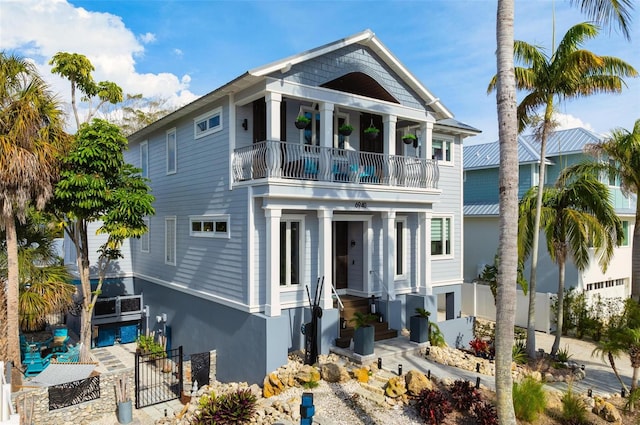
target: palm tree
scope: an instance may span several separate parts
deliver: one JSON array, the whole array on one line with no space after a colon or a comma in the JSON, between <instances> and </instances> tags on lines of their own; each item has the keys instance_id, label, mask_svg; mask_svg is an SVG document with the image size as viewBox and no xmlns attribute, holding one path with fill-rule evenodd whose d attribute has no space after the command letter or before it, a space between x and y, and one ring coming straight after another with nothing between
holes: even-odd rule
<instances>
[{"instance_id":1,"label":"palm tree","mask_svg":"<svg viewBox=\"0 0 640 425\"><path fill-rule=\"evenodd\" d=\"M635 123L632 131L620 128L613 130L610 136L600 143L587 145L584 150L596 157L599 161L587 161L569 167L563 172L567 175L591 172L595 175L603 174L607 176L616 177L624 194L628 196L634 192L637 196L640 185L640 118ZM640 204L636 198L635 223L632 242L632 284L631 297L640 303Z\"/></svg>"},{"instance_id":2,"label":"palm tree","mask_svg":"<svg viewBox=\"0 0 640 425\"><path fill-rule=\"evenodd\" d=\"M633 0L571 0L571 4L579 4L582 11L592 20L598 23L608 24L615 21L627 40L631 40L630 32L631 20L631 13L633 9Z\"/></svg>"},{"instance_id":3,"label":"palm tree","mask_svg":"<svg viewBox=\"0 0 640 425\"><path fill-rule=\"evenodd\" d=\"M63 130L63 117L56 99L38 74L33 64L21 58L0 51L0 227L4 228L6 234L7 266L6 291L1 291L6 297L3 304L6 309L6 330L0 337L0 357L12 361L16 365L20 364L18 313L19 285L18 254L18 244L16 234L16 221L24 221L28 206L33 204L41 210L52 194L52 187L56 174L58 149L67 138Z\"/></svg>"},{"instance_id":4,"label":"palm tree","mask_svg":"<svg viewBox=\"0 0 640 425\"><path fill-rule=\"evenodd\" d=\"M544 187L545 171L546 142L555 125L553 120L554 100L567 100L599 93L620 93L625 83L623 77L635 77L639 74L632 66L620 59L608 56L600 56L581 48L586 41L597 36L600 28L590 23L580 23L570 28L560 42L557 49L548 57L541 48L522 41L515 41L514 48L516 61L522 63L524 67L516 67L515 71L517 88L526 91L526 95L518 106L518 123L520 132L535 123L537 137L540 141L539 187ZM533 242L529 286L530 307L527 334L527 350L530 357L535 357L535 301L539 237L535 232ZM535 223L540 223L540 212L542 205L542 190L537 198ZM488 86L488 92L495 90L496 76ZM541 119L536 115L539 108L544 109Z\"/></svg>"},{"instance_id":5,"label":"palm tree","mask_svg":"<svg viewBox=\"0 0 640 425\"><path fill-rule=\"evenodd\" d=\"M555 355L559 349L563 317L563 301L565 281L565 267L567 259L571 257L577 269L582 271L589 265L593 246L595 256L601 269L605 271L611 259L615 245L621 242L623 233L622 224L609 200L609 188L591 174L582 174L574 177L560 178L554 188L543 188L543 203L541 213L541 226L546 238L548 251L552 261L558 265L559 274L558 283L558 304L556 321L557 328L551 354ZM538 187L532 187L524 196L520 204L520 212L518 242L520 252L527 258L533 248L533 235L538 232L532 213L538 197Z\"/></svg>"},{"instance_id":6,"label":"palm tree","mask_svg":"<svg viewBox=\"0 0 640 425\"><path fill-rule=\"evenodd\" d=\"M517 235L517 208L518 178L516 100L516 87L514 69L514 0L498 0L496 29L497 49L496 99L498 116L500 149L500 167L499 178L500 194L499 205L500 213L498 258L499 256L496 302L496 336L495 340L496 358L495 382L496 386L496 409L500 424L515 425L516 420L512 396L513 379L511 374L512 354L512 347L514 335L517 268L518 264L516 239Z\"/></svg>"}]
</instances>

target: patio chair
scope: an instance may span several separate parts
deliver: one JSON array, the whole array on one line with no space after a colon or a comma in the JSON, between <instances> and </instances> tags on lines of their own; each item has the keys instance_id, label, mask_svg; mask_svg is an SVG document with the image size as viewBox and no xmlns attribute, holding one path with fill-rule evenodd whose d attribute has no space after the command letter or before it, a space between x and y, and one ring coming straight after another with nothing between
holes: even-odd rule
<instances>
[{"instance_id":1,"label":"patio chair","mask_svg":"<svg viewBox=\"0 0 640 425\"><path fill-rule=\"evenodd\" d=\"M73 346L70 346L66 352L55 355L55 362L60 363L78 363L79 361L82 344L79 343Z\"/></svg>"},{"instance_id":2,"label":"patio chair","mask_svg":"<svg viewBox=\"0 0 640 425\"><path fill-rule=\"evenodd\" d=\"M39 350L33 350L25 353L25 357L23 363L25 370L24 374L28 377L36 375L43 371L49 365L50 359L52 355L50 354L43 358Z\"/></svg>"},{"instance_id":3,"label":"patio chair","mask_svg":"<svg viewBox=\"0 0 640 425\"><path fill-rule=\"evenodd\" d=\"M59 353L67 351L67 344L70 338L68 334L68 329L65 327L59 327L54 329L53 333L52 342L49 344L49 348L51 348L52 353Z\"/></svg>"}]
</instances>

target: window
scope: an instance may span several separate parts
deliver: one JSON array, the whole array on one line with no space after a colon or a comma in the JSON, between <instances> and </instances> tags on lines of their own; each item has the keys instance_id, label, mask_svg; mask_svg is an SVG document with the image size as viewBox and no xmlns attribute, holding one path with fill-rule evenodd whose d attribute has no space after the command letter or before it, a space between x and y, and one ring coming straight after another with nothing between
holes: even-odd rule
<instances>
[{"instance_id":1,"label":"window","mask_svg":"<svg viewBox=\"0 0 640 425\"><path fill-rule=\"evenodd\" d=\"M211 216L198 216L190 217L190 236L197 237L228 238L230 238L230 227L229 222L230 220L229 215L213 215Z\"/></svg>"},{"instance_id":2,"label":"window","mask_svg":"<svg viewBox=\"0 0 640 425\"><path fill-rule=\"evenodd\" d=\"M199 117L194 120L194 138L197 139L216 132L222 130L222 108L218 108L206 114Z\"/></svg>"},{"instance_id":3,"label":"window","mask_svg":"<svg viewBox=\"0 0 640 425\"><path fill-rule=\"evenodd\" d=\"M618 173L613 170L618 168L615 160L611 159L609 159L609 165L610 169L608 173L607 172L608 178L608 185L616 187L620 186L620 181L618 177Z\"/></svg>"},{"instance_id":4,"label":"window","mask_svg":"<svg viewBox=\"0 0 640 425\"><path fill-rule=\"evenodd\" d=\"M171 174L176 173L177 169L177 154L176 135L176 131L177 130L173 129L166 132L166 173Z\"/></svg>"},{"instance_id":5,"label":"window","mask_svg":"<svg viewBox=\"0 0 640 425\"><path fill-rule=\"evenodd\" d=\"M406 248L407 236L406 238L407 227L406 218L402 218L395 221L395 268L395 277L397 278L404 277L406 270Z\"/></svg>"},{"instance_id":6,"label":"window","mask_svg":"<svg viewBox=\"0 0 640 425\"><path fill-rule=\"evenodd\" d=\"M629 246L629 222L627 221L622 221L623 235L622 241L620 246L625 246L623 247Z\"/></svg>"},{"instance_id":7,"label":"window","mask_svg":"<svg viewBox=\"0 0 640 425\"><path fill-rule=\"evenodd\" d=\"M301 219L283 218L280 225L280 286L300 285L302 273L304 223Z\"/></svg>"},{"instance_id":8,"label":"window","mask_svg":"<svg viewBox=\"0 0 640 425\"><path fill-rule=\"evenodd\" d=\"M446 163L452 163L452 141L448 140L440 139L433 139L432 144L432 159L436 159L441 162Z\"/></svg>"},{"instance_id":9,"label":"window","mask_svg":"<svg viewBox=\"0 0 640 425\"><path fill-rule=\"evenodd\" d=\"M304 129L300 130L301 136L301 143L308 145L320 145L320 113L317 111L310 111L312 110L304 111L304 116L310 119L309 123Z\"/></svg>"},{"instance_id":10,"label":"window","mask_svg":"<svg viewBox=\"0 0 640 425\"><path fill-rule=\"evenodd\" d=\"M432 218L431 223L431 255L436 256L440 256L451 255L451 218Z\"/></svg>"},{"instance_id":11,"label":"window","mask_svg":"<svg viewBox=\"0 0 640 425\"><path fill-rule=\"evenodd\" d=\"M143 221L146 227L147 227L147 231L140 237L140 246L141 252L149 252L150 246L149 231L150 233L150 222L149 218L143 218Z\"/></svg>"},{"instance_id":12,"label":"window","mask_svg":"<svg viewBox=\"0 0 640 425\"><path fill-rule=\"evenodd\" d=\"M169 265L176 265L176 217L175 216L171 217L165 217L165 263Z\"/></svg>"},{"instance_id":13,"label":"window","mask_svg":"<svg viewBox=\"0 0 640 425\"><path fill-rule=\"evenodd\" d=\"M147 141L143 141L140 145L140 162L141 176L147 179L149 175L148 170L148 143Z\"/></svg>"}]
</instances>

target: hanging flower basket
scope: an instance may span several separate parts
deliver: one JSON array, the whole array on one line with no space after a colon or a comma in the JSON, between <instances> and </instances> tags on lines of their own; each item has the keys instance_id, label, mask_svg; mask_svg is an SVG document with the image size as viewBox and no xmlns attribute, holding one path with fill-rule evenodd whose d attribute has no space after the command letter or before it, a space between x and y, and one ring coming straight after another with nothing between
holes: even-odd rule
<instances>
[{"instance_id":1,"label":"hanging flower basket","mask_svg":"<svg viewBox=\"0 0 640 425\"><path fill-rule=\"evenodd\" d=\"M364 134L367 139L371 141L376 139L379 133L379 129L373 126L370 126L364 130Z\"/></svg>"},{"instance_id":2,"label":"hanging flower basket","mask_svg":"<svg viewBox=\"0 0 640 425\"><path fill-rule=\"evenodd\" d=\"M413 143L417 140L417 137L413 134L407 134L403 136L402 139L405 144L409 145Z\"/></svg>"},{"instance_id":3,"label":"hanging flower basket","mask_svg":"<svg viewBox=\"0 0 640 425\"><path fill-rule=\"evenodd\" d=\"M347 124L343 124L343 125L339 127L339 134L344 136L348 136L352 133L353 129L353 128L351 125Z\"/></svg>"},{"instance_id":4,"label":"hanging flower basket","mask_svg":"<svg viewBox=\"0 0 640 425\"><path fill-rule=\"evenodd\" d=\"M307 127L310 122L310 119L307 117L303 115L299 115L296 119L295 124L296 128L301 129L303 129Z\"/></svg>"}]
</instances>

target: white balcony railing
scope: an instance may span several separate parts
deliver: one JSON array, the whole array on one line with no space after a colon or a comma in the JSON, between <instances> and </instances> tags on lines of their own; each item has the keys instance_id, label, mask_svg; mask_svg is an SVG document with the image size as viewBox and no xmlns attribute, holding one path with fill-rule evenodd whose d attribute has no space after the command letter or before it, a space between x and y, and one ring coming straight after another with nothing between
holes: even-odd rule
<instances>
[{"instance_id":1,"label":"white balcony railing","mask_svg":"<svg viewBox=\"0 0 640 425\"><path fill-rule=\"evenodd\" d=\"M413 157L353 151L349 150L306 145L276 141L265 141L234 150L232 163L234 178L234 182L271 178L347 183L423 188L437 188L439 174L437 161Z\"/></svg>"}]
</instances>

